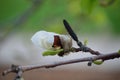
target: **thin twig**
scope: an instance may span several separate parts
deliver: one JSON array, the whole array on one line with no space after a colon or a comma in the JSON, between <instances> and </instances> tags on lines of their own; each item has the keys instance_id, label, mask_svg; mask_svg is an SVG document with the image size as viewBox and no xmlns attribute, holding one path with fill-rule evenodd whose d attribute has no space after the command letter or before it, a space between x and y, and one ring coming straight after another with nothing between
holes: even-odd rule
<instances>
[{"instance_id":1,"label":"thin twig","mask_svg":"<svg viewBox=\"0 0 120 80\"><path fill-rule=\"evenodd\" d=\"M52 68L58 66L70 64L74 63L83 62L89 61L93 61L101 59L105 61L108 60L116 58L119 58L120 56L119 52L113 52L115 53L106 54L98 55L90 57L80 58L81 59L76 59L65 61L63 61L51 64L43 65L35 65L21 66L17 66L16 69L12 68L5 71L2 73L5 75L11 72L12 72L16 73L17 71L15 70L20 70L18 71L22 70L22 72L23 72L35 69L42 68ZM18 69L19 68L21 69Z\"/></svg>"},{"instance_id":2,"label":"thin twig","mask_svg":"<svg viewBox=\"0 0 120 80\"><path fill-rule=\"evenodd\" d=\"M42 68L52 68L58 66L69 64L81 62L91 61L92 58L92 61L99 60L99 59L103 59L104 61L107 60L114 59L115 58L119 58L120 56L120 54L118 52L114 52L116 53L107 54L95 56L83 58L70 60L66 61L63 61L51 64L45 65L40 65L42 66L39 65L35 66L37 65L29 66L22 66L23 70L24 71L28 71L33 69Z\"/></svg>"}]
</instances>

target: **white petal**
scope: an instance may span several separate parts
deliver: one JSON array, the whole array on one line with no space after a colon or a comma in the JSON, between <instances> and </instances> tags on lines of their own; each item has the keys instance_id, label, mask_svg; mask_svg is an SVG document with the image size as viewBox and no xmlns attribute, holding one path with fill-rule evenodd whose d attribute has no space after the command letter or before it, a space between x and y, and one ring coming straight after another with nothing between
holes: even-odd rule
<instances>
[{"instance_id":1,"label":"white petal","mask_svg":"<svg viewBox=\"0 0 120 80\"><path fill-rule=\"evenodd\" d=\"M54 35L60 35L52 32L40 31L39 31L35 33L31 39L34 44L43 48L48 49L52 49L52 47L54 40Z\"/></svg>"}]
</instances>

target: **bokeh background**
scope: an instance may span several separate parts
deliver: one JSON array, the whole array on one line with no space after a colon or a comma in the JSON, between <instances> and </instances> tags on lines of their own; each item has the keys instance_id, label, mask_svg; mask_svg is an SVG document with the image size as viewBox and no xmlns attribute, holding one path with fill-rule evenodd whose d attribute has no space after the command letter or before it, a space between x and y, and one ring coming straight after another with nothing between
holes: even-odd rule
<instances>
[{"instance_id":1,"label":"bokeh background","mask_svg":"<svg viewBox=\"0 0 120 80\"><path fill-rule=\"evenodd\" d=\"M62 61L79 58L91 56L89 53L84 53L80 52L75 54L71 54L64 57L53 56L43 57L41 54L43 50L33 45L30 39L35 32L42 30L59 33L62 34L67 34L62 21L65 19L69 22L71 26L78 36L80 41L84 42L84 40L88 40L88 46L95 50L97 50L105 54L107 53L119 51L120 47L120 1L118 0L0 0L0 73L7 68L12 64L22 65L41 64L56 63L54 62ZM46 70L47 69L40 69L27 72L24 74L25 80L38 80L42 79L49 80L49 79L56 80L81 80L79 79L86 80L120 80L120 67L119 69L120 64L120 60L119 59L116 59L107 61L106 62L99 66L95 65L94 64L90 67L87 66L87 62L68 65ZM15 74L11 74L3 78L0 74L0 80L12 80ZM73 40L73 46L77 47L77 46Z\"/></svg>"}]
</instances>

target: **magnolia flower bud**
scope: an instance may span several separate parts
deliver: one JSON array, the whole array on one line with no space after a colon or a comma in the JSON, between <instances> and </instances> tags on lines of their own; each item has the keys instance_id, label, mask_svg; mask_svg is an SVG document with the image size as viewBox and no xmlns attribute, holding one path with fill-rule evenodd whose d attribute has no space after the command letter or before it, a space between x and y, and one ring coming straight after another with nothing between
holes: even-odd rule
<instances>
[{"instance_id":1,"label":"magnolia flower bud","mask_svg":"<svg viewBox=\"0 0 120 80\"><path fill-rule=\"evenodd\" d=\"M69 50L72 46L72 39L67 35L61 35L56 33L43 31L39 31L35 33L31 39L34 44L42 48L50 50L55 50L57 45L57 49L59 46L59 48L63 48L65 50ZM59 39L56 39L55 40L56 35ZM57 44L60 43L60 45ZM55 41L57 40L57 42Z\"/></svg>"}]
</instances>

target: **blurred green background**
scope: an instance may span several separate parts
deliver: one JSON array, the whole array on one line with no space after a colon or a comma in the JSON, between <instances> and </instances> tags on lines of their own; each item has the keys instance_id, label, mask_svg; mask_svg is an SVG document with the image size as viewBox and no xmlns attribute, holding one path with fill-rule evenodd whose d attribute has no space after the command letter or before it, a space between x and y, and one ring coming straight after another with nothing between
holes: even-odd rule
<instances>
[{"instance_id":1,"label":"blurred green background","mask_svg":"<svg viewBox=\"0 0 120 80\"><path fill-rule=\"evenodd\" d=\"M30 39L31 37L36 31L43 30L60 33L66 34L67 33L62 22L64 18L68 21L75 32L80 35L79 37L82 42L82 38L88 37L89 44L87 45L89 46L93 49L97 50L101 52L108 53L112 52L117 51L120 49L120 16L120 0L0 0L0 73L5 70L5 67L1 68L1 65L6 64L15 64L20 65L49 63L53 61L63 60L84 57L83 55L88 56L90 55L80 54L72 54L66 57L63 57L62 59L57 56L48 58L42 58L41 54L41 49L35 47L32 43ZM36 80L40 78L41 79L49 80L50 78L53 80L67 80L65 79L74 80L81 80L79 79L86 80L120 80L120 68L119 70L120 63L119 59L117 59L105 63L101 66L102 65L98 66L88 67L85 62L84 66L78 64L78 65L73 64L73 69L71 67L72 65L65 67L61 67L61 69L65 69L65 70L61 71L53 72L50 69L50 72L42 70L37 72L38 71L32 71L27 76L25 73L25 77L29 80ZM70 70L75 70L77 71L67 72L66 73L66 69ZM8 78L7 76L4 80L7 80L11 78L10 74ZM56 70L61 70L58 68L56 68ZM0 80L3 80L1 77L0 75ZM88 71L92 69L92 72ZM106 72L107 71L106 75L104 72ZM98 75L102 75L102 77L100 76ZM111 37L108 36L113 36ZM113 73L114 70L114 75ZM86 79L83 78L88 78Z\"/></svg>"},{"instance_id":2,"label":"blurred green background","mask_svg":"<svg viewBox=\"0 0 120 80\"><path fill-rule=\"evenodd\" d=\"M1 37L7 35L12 32L16 32L27 33L31 32L33 33L40 30L45 30L60 33L66 33L66 32L63 25L62 20L65 19L68 21L75 31L82 35L85 34L104 34L109 33L113 35L119 35L120 33L120 4L120 0L1 0L0 3L0 31Z\"/></svg>"}]
</instances>

